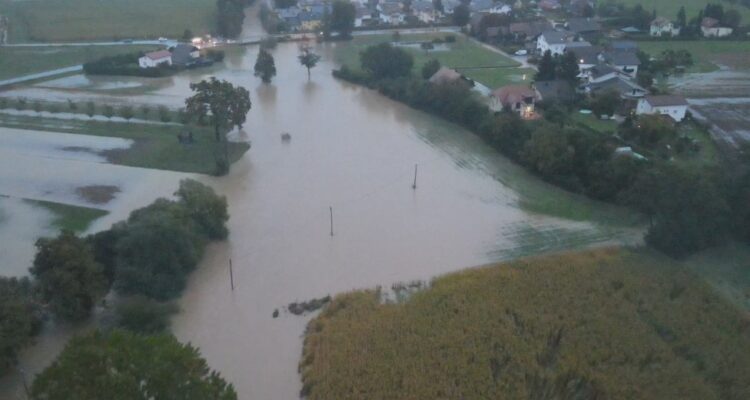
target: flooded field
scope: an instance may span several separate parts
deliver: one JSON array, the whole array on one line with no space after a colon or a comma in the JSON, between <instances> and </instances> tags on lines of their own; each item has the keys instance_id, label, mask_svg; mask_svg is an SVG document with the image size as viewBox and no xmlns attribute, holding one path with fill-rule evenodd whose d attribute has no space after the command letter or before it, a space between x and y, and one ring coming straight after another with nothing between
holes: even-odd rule
<instances>
[{"instance_id":1,"label":"flooded field","mask_svg":"<svg viewBox=\"0 0 750 400\"><path fill-rule=\"evenodd\" d=\"M572 195L540 181L499 155L468 132L387 99L374 92L332 79L332 54L335 44L317 47L324 57L308 82L306 70L297 63L297 44L281 44L273 52L279 74L271 85L263 85L252 74L257 48L229 49L224 67L182 74L172 78L148 80L122 78L117 85L99 84L99 89L83 88L81 77L72 78L75 89L33 88L43 99L74 94L104 100L151 102L179 106L188 94L188 83L212 74L250 89L253 106L243 131L232 133L236 139L252 139L253 147L225 178L200 177L230 200L230 240L210 246L200 267L193 275L180 303L182 311L174 320L174 331L180 340L198 345L209 363L237 387L241 399L297 399L301 384L297 372L303 330L308 318L294 316L283 310L288 303L360 288L412 280L425 280L448 271L538 252L640 241L641 228L633 226L634 216L625 211ZM56 201L83 202L74 189L91 184L117 186L120 190L106 207L113 212L95 224L95 230L125 217L127 211L173 191L181 174L101 164L91 160L52 159L14 154L1 171L12 165L34 165L26 172L0 175L0 187L18 197L43 195ZM21 365L33 374L53 358L63 342L46 336L24 358ZM228 265L233 262L235 290L230 289ZM112 91L133 90L135 81L142 86L126 96ZM284 143L279 136L286 131L292 139ZM417 188L413 189L415 167L418 163ZM333 237L331 231L329 206L333 208ZM25 185L24 180L34 178L36 183ZM278 318L271 317L276 308L281 312ZM10 388L19 394L20 385Z\"/></svg>"}]
</instances>

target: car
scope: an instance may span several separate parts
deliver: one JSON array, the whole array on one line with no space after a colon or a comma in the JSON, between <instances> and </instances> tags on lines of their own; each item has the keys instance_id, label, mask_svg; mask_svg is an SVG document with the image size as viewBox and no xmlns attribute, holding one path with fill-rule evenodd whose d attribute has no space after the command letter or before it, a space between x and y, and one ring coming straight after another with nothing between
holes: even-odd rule
<instances>
[{"instance_id":1,"label":"car","mask_svg":"<svg viewBox=\"0 0 750 400\"><path fill-rule=\"evenodd\" d=\"M524 49L523 49L516 51L514 54L518 56L524 56L528 54L528 51Z\"/></svg>"},{"instance_id":2,"label":"car","mask_svg":"<svg viewBox=\"0 0 750 400\"><path fill-rule=\"evenodd\" d=\"M160 42L166 42L168 39L165 37L159 37L158 40Z\"/></svg>"}]
</instances>

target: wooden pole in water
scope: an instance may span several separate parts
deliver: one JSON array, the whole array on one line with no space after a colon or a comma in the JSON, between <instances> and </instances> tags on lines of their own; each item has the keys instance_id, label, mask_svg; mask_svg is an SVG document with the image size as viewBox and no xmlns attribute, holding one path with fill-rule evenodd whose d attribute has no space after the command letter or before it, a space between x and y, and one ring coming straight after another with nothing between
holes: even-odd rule
<instances>
[{"instance_id":1,"label":"wooden pole in water","mask_svg":"<svg viewBox=\"0 0 750 400\"><path fill-rule=\"evenodd\" d=\"M234 290L233 277L233 271L232 260L230 257L229 262L230 281L231 288L232 292Z\"/></svg>"},{"instance_id":2,"label":"wooden pole in water","mask_svg":"<svg viewBox=\"0 0 750 400\"><path fill-rule=\"evenodd\" d=\"M417 178L418 164L415 164L414 180L412 188L415 189L416 189L417 185Z\"/></svg>"},{"instance_id":3,"label":"wooden pole in water","mask_svg":"<svg viewBox=\"0 0 750 400\"><path fill-rule=\"evenodd\" d=\"M333 223L333 219L332 206L329 207L330 213L330 235L333 236L334 236Z\"/></svg>"}]
</instances>

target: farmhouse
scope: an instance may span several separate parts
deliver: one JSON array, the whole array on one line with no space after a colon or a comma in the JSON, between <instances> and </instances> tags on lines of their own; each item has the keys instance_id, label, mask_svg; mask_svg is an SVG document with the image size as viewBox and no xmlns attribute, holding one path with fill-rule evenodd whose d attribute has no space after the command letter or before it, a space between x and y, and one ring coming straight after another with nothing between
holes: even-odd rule
<instances>
[{"instance_id":1,"label":"farmhouse","mask_svg":"<svg viewBox=\"0 0 750 400\"><path fill-rule=\"evenodd\" d=\"M640 65L640 61L635 52L629 51L611 51L605 53L604 57L607 62L616 69L626 75L632 78L636 76Z\"/></svg>"},{"instance_id":2,"label":"farmhouse","mask_svg":"<svg viewBox=\"0 0 750 400\"><path fill-rule=\"evenodd\" d=\"M194 46L185 44L179 44L171 49L172 64L178 66L183 67L188 66L194 63L198 60L200 56L200 52L198 48Z\"/></svg>"},{"instance_id":3,"label":"farmhouse","mask_svg":"<svg viewBox=\"0 0 750 400\"><path fill-rule=\"evenodd\" d=\"M674 26L673 22L663 17L658 17L651 22L649 34L653 37L672 36L677 36L680 32L680 28Z\"/></svg>"},{"instance_id":4,"label":"farmhouse","mask_svg":"<svg viewBox=\"0 0 750 400\"><path fill-rule=\"evenodd\" d=\"M166 50L161 50L147 53L138 60L140 68L152 68L157 67L161 65L172 65L172 53Z\"/></svg>"},{"instance_id":5,"label":"farmhouse","mask_svg":"<svg viewBox=\"0 0 750 400\"><path fill-rule=\"evenodd\" d=\"M678 122L682 121L685 117L688 105L687 101L684 97L673 95L662 95L660 96L647 96L641 99L639 99L636 110L636 114L641 115L659 114L671 117L674 121Z\"/></svg>"},{"instance_id":6,"label":"farmhouse","mask_svg":"<svg viewBox=\"0 0 750 400\"><path fill-rule=\"evenodd\" d=\"M536 91L525 85L508 85L500 88L492 92L490 107L492 110L499 111L506 108L518 113L522 118L527 119L535 118L535 104L538 99L538 95Z\"/></svg>"},{"instance_id":7,"label":"farmhouse","mask_svg":"<svg viewBox=\"0 0 750 400\"><path fill-rule=\"evenodd\" d=\"M547 50L553 55L562 55L565 49L567 44L571 41L572 37L569 33L558 31L546 31L540 35L537 41L537 49L540 54L544 54Z\"/></svg>"},{"instance_id":8,"label":"farmhouse","mask_svg":"<svg viewBox=\"0 0 750 400\"><path fill-rule=\"evenodd\" d=\"M729 27L724 27L720 26L720 22L716 19L708 17L704 17L702 21L701 26L701 30L704 37L725 37L731 35L733 31L733 29Z\"/></svg>"},{"instance_id":9,"label":"farmhouse","mask_svg":"<svg viewBox=\"0 0 750 400\"><path fill-rule=\"evenodd\" d=\"M547 103L552 103L556 102L565 103L572 102L575 98L575 91L569 82L562 80L552 80L550 81L538 81L534 83L533 87L537 94L537 100Z\"/></svg>"}]
</instances>

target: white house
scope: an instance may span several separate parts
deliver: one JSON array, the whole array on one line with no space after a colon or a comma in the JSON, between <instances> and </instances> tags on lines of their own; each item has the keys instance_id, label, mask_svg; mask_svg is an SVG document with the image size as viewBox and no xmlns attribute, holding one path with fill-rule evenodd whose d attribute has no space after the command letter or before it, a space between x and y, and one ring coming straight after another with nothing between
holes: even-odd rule
<instances>
[{"instance_id":1,"label":"white house","mask_svg":"<svg viewBox=\"0 0 750 400\"><path fill-rule=\"evenodd\" d=\"M387 24L396 25L404 23L406 15L403 11L401 3L388 2L384 3L379 3L377 7L379 11L379 15L381 23Z\"/></svg>"},{"instance_id":2,"label":"white house","mask_svg":"<svg viewBox=\"0 0 750 400\"><path fill-rule=\"evenodd\" d=\"M647 115L656 114L667 115L677 122L682 121L685 117L688 105L688 104L685 98L681 96L671 95L661 95L657 96L646 96L643 98L639 99L636 109L636 114L641 115Z\"/></svg>"},{"instance_id":3,"label":"white house","mask_svg":"<svg viewBox=\"0 0 750 400\"><path fill-rule=\"evenodd\" d=\"M165 64L171 66L172 64L172 54L167 50L162 50L160 51L150 52L139 58L139 64L140 68L153 68Z\"/></svg>"},{"instance_id":4,"label":"white house","mask_svg":"<svg viewBox=\"0 0 750 400\"><path fill-rule=\"evenodd\" d=\"M650 36L654 37L669 36L677 36L680 32L680 28L674 26L673 22L663 17L658 17L651 22L650 27Z\"/></svg>"},{"instance_id":5,"label":"white house","mask_svg":"<svg viewBox=\"0 0 750 400\"><path fill-rule=\"evenodd\" d=\"M701 26L701 30L704 37L725 37L730 35L733 33L733 29L729 27L724 27L720 26L720 22L716 19L708 17L704 17L702 21Z\"/></svg>"},{"instance_id":6,"label":"white house","mask_svg":"<svg viewBox=\"0 0 750 400\"><path fill-rule=\"evenodd\" d=\"M420 21L427 24L431 23L435 21L437 17L437 12L434 7L432 1L424 0L420 0L412 3L412 11L415 17Z\"/></svg>"},{"instance_id":7,"label":"white house","mask_svg":"<svg viewBox=\"0 0 750 400\"><path fill-rule=\"evenodd\" d=\"M547 50L553 55L561 55L564 53L566 46L570 41L571 37L569 33L557 31L547 31L542 33L537 40L537 49L540 54L544 54Z\"/></svg>"}]
</instances>

